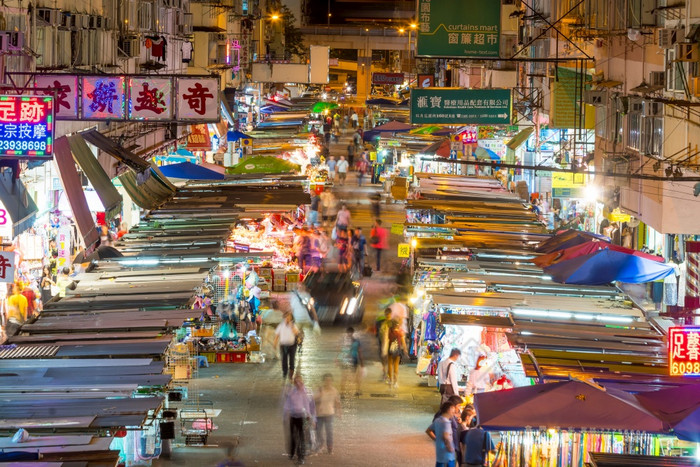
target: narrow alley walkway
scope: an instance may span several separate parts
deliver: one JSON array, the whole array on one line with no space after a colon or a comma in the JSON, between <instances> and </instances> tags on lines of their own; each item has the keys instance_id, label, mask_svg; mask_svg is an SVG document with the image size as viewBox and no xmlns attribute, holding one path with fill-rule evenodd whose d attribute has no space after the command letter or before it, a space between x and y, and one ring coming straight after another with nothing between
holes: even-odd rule
<instances>
[{"instance_id":1,"label":"narrow alley walkway","mask_svg":"<svg viewBox=\"0 0 700 467\"><path fill-rule=\"evenodd\" d=\"M342 415L335 421L335 444L333 453L308 456L306 465L331 466L393 466L400 465L421 466L434 464L433 446L424 432L438 406L439 394L432 388L428 388L415 374L415 364L403 364L400 369L399 389L393 392L381 379L381 366L378 360L376 338L369 332L378 312L377 301L391 295L395 284L391 272L363 279L366 297L365 325L359 331L367 361L367 373L360 396L348 395L342 402ZM237 459L245 465L278 466L292 465L285 451L285 436L282 421L281 398L283 383L279 361L268 354L266 362L261 364L214 364L209 368L200 370L196 389L201 400L211 400L222 412L215 422L218 428L209 439L209 447L175 448L170 459L160 459L153 465L215 465L225 458L225 447L238 439ZM344 329L325 327L319 336L307 330L302 353L298 359L300 370L308 389L312 390L320 385L323 373L332 373L337 387L340 381L340 371L335 362ZM337 198L346 202L352 213L354 226L362 226L367 237L372 223L369 196L378 191L380 186L358 187L354 173L348 177L346 186L334 188ZM382 205L382 217L385 227L404 221L403 205ZM385 255L390 261L389 272L398 270L396 247L399 237L391 234L391 247ZM348 145L341 143L332 144L331 152L335 156Z\"/></svg>"}]
</instances>

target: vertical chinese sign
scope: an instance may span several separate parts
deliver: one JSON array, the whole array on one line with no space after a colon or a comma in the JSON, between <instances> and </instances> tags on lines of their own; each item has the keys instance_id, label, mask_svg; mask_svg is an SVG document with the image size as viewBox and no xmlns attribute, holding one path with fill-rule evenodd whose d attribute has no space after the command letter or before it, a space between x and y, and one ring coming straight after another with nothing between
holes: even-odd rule
<instances>
[{"instance_id":1,"label":"vertical chinese sign","mask_svg":"<svg viewBox=\"0 0 700 467\"><path fill-rule=\"evenodd\" d=\"M125 77L119 76L88 76L82 78L82 118L89 120L125 120Z\"/></svg>"},{"instance_id":2,"label":"vertical chinese sign","mask_svg":"<svg viewBox=\"0 0 700 467\"><path fill-rule=\"evenodd\" d=\"M211 151L212 147L210 134L206 124L190 125L190 132L187 138L187 149L194 151Z\"/></svg>"},{"instance_id":3,"label":"vertical chinese sign","mask_svg":"<svg viewBox=\"0 0 700 467\"><path fill-rule=\"evenodd\" d=\"M419 7L418 11L419 25L417 48L417 56L429 57L498 58L500 49L501 7L501 1L490 0L419 0Z\"/></svg>"},{"instance_id":4,"label":"vertical chinese sign","mask_svg":"<svg viewBox=\"0 0 700 467\"><path fill-rule=\"evenodd\" d=\"M11 96L0 96L0 156L10 156L29 159L38 158L50 158L53 151L54 124L53 119L53 97L25 96L13 95Z\"/></svg>"},{"instance_id":5,"label":"vertical chinese sign","mask_svg":"<svg viewBox=\"0 0 700 467\"><path fill-rule=\"evenodd\" d=\"M0 251L0 283L7 282L14 282L15 277L16 255L15 251Z\"/></svg>"},{"instance_id":6,"label":"vertical chinese sign","mask_svg":"<svg viewBox=\"0 0 700 467\"><path fill-rule=\"evenodd\" d=\"M179 78L177 81L177 116L179 120L198 121L216 121L219 117L220 106L218 97L219 91L219 80L215 78L209 78L205 79L197 78Z\"/></svg>"},{"instance_id":7,"label":"vertical chinese sign","mask_svg":"<svg viewBox=\"0 0 700 467\"><path fill-rule=\"evenodd\" d=\"M668 346L669 354L668 363L671 376L700 376L700 327L686 326L684 327L670 327L668 333Z\"/></svg>"},{"instance_id":8,"label":"vertical chinese sign","mask_svg":"<svg viewBox=\"0 0 700 467\"><path fill-rule=\"evenodd\" d=\"M40 75L35 78L35 87L39 88L39 92L47 96L55 97L55 104L54 115L56 120L77 120L79 106L78 77L75 75Z\"/></svg>"},{"instance_id":9,"label":"vertical chinese sign","mask_svg":"<svg viewBox=\"0 0 700 467\"><path fill-rule=\"evenodd\" d=\"M128 102L129 114L129 118L133 120L173 120L172 89L172 80L167 78L136 77L134 78L129 78L129 97Z\"/></svg>"}]
</instances>

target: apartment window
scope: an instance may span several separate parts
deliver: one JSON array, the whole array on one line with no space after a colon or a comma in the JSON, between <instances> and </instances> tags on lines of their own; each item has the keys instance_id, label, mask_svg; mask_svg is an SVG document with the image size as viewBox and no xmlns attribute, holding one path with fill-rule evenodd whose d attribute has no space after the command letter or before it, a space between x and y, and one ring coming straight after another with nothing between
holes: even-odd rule
<instances>
[{"instance_id":1,"label":"apartment window","mask_svg":"<svg viewBox=\"0 0 700 467\"><path fill-rule=\"evenodd\" d=\"M675 49L668 49L666 52L666 90L674 92L683 92L685 89L685 78L688 72L688 62L681 62L675 61Z\"/></svg>"},{"instance_id":2,"label":"apartment window","mask_svg":"<svg viewBox=\"0 0 700 467\"><path fill-rule=\"evenodd\" d=\"M595 122L596 120L595 129L596 136L606 139L609 139L608 124L608 106L596 106L595 109L596 115Z\"/></svg>"},{"instance_id":3,"label":"apartment window","mask_svg":"<svg viewBox=\"0 0 700 467\"><path fill-rule=\"evenodd\" d=\"M652 26L656 25L656 14L651 12L656 8L656 0L628 0L627 28L639 29L645 26Z\"/></svg>"},{"instance_id":4,"label":"apartment window","mask_svg":"<svg viewBox=\"0 0 700 467\"><path fill-rule=\"evenodd\" d=\"M656 155L660 155L662 151L663 135L663 117L647 117L643 119L643 140L641 150L644 154Z\"/></svg>"},{"instance_id":5,"label":"apartment window","mask_svg":"<svg viewBox=\"0 0 700 467\"><path fill-rule=\"evenodd\" d=\"M611 137L612 142L617 143L621 143L623 140L623 114L616 107L613 111L613 115L611 119L611 122L613 125Z\"/></svg>"},{"instance_id":6,"label":"apartment window","mask_svg":"<svg viewBox=\"0 0 700 467\"><path fill-rule=\"evenodd\" d=\"M630 112L628 115L628 140L627 145L631 148L637 150L641 150L642 142L641 134L642 132L642 119L641 112Z\"/></svg>"},{"instance_id":7,"label":"apartment window","mask_svg":"<svg viewBox=\"0 0 700 467\"><path fill-rule=\"evenodd\" d=\"M153 3L144 2L139 5L138 16L138 25L139 29L144 30L151 30L153 26Z\"/></svg>"}]
</instances>

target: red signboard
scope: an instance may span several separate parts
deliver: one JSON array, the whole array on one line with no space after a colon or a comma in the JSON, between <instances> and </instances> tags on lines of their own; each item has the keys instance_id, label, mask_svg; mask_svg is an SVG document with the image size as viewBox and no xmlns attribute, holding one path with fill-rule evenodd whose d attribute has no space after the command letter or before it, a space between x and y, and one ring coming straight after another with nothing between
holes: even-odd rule
<instances>
[{"instance_id":1,"label":"red signboard","mask_svg":"<svg viewBox=\"0 0 700 467\"><path fill-rule=\"evenodd\" d=\"M434 85L434 75L430 74L418 74L418 87L421 88L426 88L433 87Z\"/></svg>"},{"instance_id":2,"label":"red signboard","mask_svg":"<svg viewBox=\"0 0 700 467\"><path fill-rule=\"evenodd\" d=\"M211 141L208 128L206 124L190 125L191 131L187 138L187 149L192 150L198 150L211 151Z\"/></svg>"},{"instance_id":3,"label":"red signboard","mask_svg":"<svg viewBox=\"0 0 700 467\"><path fill-rule=\"evenodd\" d=\"M54 133L53 114L53 97L45 97L12 95L10 96L0 96L0 156L10 156L5 158L45 159L51 157L53 150L53 137Z\"/></svg>"},{"instance_id":4,"label":"red signboard","mask_svg":"<svg viewBox=\"0 0 700 467\"><path fill-rule=\"evenodd\" d=\"M404 73L372 73L372 84L377 85L399 85L403 84L404 80Z\"/></svg>"},{"instance_id":5,"label":"red signboard","mask_svg":"<svg viewBox=\"0 0 700 467\"><path fill-rule=\"evenodd\" d=\"M669 368L671 376L700 376L700 327L685 326L687 327L675 327L669 328L668 338L669 356Z\"/></svg>"}]
</instances>

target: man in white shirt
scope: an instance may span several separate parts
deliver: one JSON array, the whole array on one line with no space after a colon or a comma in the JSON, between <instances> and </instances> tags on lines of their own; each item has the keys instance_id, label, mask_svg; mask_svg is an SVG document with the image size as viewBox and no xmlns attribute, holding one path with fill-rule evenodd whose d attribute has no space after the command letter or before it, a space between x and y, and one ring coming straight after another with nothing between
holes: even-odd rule
<instances>
[{"instance_id":1,"label":"man in white shirt","mask_svg":"<svg viewBox=\"0 0 700 467\"><path fill-rule=\"evenodd\" d=\"M441 400L442 403L446 402L453 395L459 395L458 380L458 370L456 362L461 355L461 351L457 348L453 348L449 357L442 360L438 366L438 380L440 392L442 397Z\"/></svg>"},{"instance_id":2,"label":"man in white shirt","mask_svg":"<svg viewBox=\"0 0 700 467\"><path fill-rule=\"evenodd\" d=\"M336 169L340 185L344 185L348 173L349 165L344 156L340 156L340 160L337 162Z\"/></svg>"}]
</instances>

